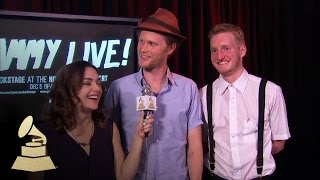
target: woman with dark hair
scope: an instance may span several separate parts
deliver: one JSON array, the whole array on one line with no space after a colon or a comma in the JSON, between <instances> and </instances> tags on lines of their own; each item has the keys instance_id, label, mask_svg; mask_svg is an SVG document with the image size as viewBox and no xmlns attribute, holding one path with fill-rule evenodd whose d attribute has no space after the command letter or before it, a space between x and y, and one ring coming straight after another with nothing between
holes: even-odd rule
<instances>
[{"instance_id":1,"label":"woman with dark hair","mask_svg":"<svg viewBox=\"0 0 320 180\"><path fill-rule=\"evenodd\" d=\"M105 90L102 84L95 66L85 61L76 61L67 65L60 69L49 93L50 100L44 109L43 118L45 121L39 125L39 129L47 138L47 145L48 154L57 168L56 169L44 171L45 179L86 179L90 180L99 179L133 179L139 166L142 145L146 133L150 133L152 129L153 115L148 115L145 121L142 113L139 120L138 120L132 143L132 147L126 158L122 148L119 130L114 122L106 115L104 106L105 96Z\"/></svg>"}]
</instances>

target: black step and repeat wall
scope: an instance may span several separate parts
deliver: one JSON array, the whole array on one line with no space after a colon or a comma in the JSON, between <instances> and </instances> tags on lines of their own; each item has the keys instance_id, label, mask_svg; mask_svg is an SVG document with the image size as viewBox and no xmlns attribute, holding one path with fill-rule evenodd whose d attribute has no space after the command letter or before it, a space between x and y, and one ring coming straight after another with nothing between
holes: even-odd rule
<instances>
[{"instance_id":1,"label":"black step and repeat wall","mask_svg":"<svg viewBox=\"0 0 320 180\"><path fill-rule=\"evenodd\" d=\"M18 130L22 121L29 115L33 116L35 123L41 120L41 112L44 103L48 101L48 93L55 78L55 75L59 68L74 61L82 60L91 62L97 67L101 78L106 88L115 79L137 71L136 53L135 49L136 39L133 28L140 23L140 19L134 18L123 18L71 15L9 11L0 11L0 120L1 136L4 139L2 148L4 153L1 154L0 169L7 172L0 172L0 174L7 173L12 176L18 173L23 173L10 170L16 156L20 154L21 147L24 143L23 139L18 137Z\"/></svg>"}]
</instances>

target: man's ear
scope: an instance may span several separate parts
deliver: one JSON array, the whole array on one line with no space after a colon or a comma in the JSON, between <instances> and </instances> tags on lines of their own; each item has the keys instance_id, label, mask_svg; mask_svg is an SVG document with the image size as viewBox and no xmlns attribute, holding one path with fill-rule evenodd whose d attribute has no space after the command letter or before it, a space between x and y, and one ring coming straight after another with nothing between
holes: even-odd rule
<instances>
[{"instance_id":1,"label":"man's ear","mask_svg":"<svg viewBox=\"0 0 320 180\"><path fill-rule=\"evenodd\" d=\"M245 44L243 44L242 46L241 44L240 51L241 57L244 57L246 55L247 49Z\"/></svg>"},{"instance_id":2,"label":"man's ear","mask_svg":"<svg viewBox=\"0 0 320 180\"><path fill-rule=\"evenodd\" d=\"M171 56L175 50L177 46L177 44L176 43L172 43L168 48L168 56Z\"/></svg>"}]
</instances>

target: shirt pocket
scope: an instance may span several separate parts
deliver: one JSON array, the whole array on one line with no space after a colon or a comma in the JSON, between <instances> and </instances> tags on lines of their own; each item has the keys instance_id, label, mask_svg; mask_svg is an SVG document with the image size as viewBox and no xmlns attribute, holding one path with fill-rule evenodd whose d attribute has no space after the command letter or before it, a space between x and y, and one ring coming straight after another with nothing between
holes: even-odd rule
<instances>
[{"instance_id":1,"label":"shirt pocket","mask_svg":"<svg viewBox=\"0 0 320 180\"><path fill-rule=\"evenodd\" d=\"M258 121L254 119L249 118L244 122L243 135L244 141L249 142L256 142L257 133L258 129L257 121L258 123Z\"/></svg>"}]
</instances>

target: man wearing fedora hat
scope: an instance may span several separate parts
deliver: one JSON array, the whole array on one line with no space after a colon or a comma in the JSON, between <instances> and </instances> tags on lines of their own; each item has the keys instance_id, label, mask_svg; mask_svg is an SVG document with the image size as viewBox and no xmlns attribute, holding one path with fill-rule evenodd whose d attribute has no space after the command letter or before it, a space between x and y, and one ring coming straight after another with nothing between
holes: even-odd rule
<instances>
[{"instance_id":1,"label":"man wearing fedora hat","mask_svg":"<svg viewBox=\"0 0 320 180\"><path fill-rule=\"evenodd\" d=\"M121 131L124 148L129 151L131 145L134 129L139 112L136 111L136 97L141 95L142 88L147 86L150 87L152 95L156 97L156 106L157 110L153 112L154 116L154 131L146 139L144 143L145 147L142 151L141 161L138 172L135 179L145 179L176 180L195 179L199 180L202 178L203 162L203 156L201 136L201 108L200 99L197 86L193 80L171 72L167 64L168 59L174 52L178 45L186 39L179 31L178 21L174 14L164 8L159 8L155 13L144 20L136 29L139 34L137 50L138 58L138 63L140 67L139 72L123 77L112 82L108 90L106 106L112 117L116 118Z\"/></svg>"}]
</instances>

